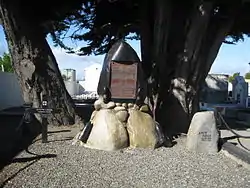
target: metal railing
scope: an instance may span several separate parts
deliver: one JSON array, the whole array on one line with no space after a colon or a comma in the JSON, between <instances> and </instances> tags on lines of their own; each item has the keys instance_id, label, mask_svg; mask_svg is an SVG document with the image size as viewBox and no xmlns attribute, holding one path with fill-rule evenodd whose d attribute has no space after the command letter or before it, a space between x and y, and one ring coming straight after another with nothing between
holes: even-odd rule
<instances>
[{"instance_id":1,"label":"metal railing","mask_svg":"<svg viewBox=\"0 0 250 188\"><path fill-rule=\"evenodd\" d=\"M220 123L221 127L222 126L222 122L226 128L233 134L237 137L237 140L240 146L245 149L249 151L250 151L250 149L243 145L240 139L240 138L249 139L250 139L250 136L248 136L242 135L238 133L229 126L227 122L226 122L224 118L220 112L216 112L217 116L218 116L217 119Z\"/></svg>"},{"instance_id":2,"label":"metal railing","mask_svg":"<svg viewBox=\"0 0 250 188\"><path fill-rule=\"evenodd\" d=\"M35 108L31 107L34 105L32 103L28 104L25 104L24 107L25 108L21 121L20 120L18 127L17 125L16 131L20 130L24 123L28 124L32 122L32 118L34 114L40 114L41 116L42 139L42 143L44 143L48 142L48 117L50 114L60 112L60 110L58 109L54 109L48 108L48 104L47 97L43 96L42 99L42 103L41 108Z\"/></svg>"}]
</instances>

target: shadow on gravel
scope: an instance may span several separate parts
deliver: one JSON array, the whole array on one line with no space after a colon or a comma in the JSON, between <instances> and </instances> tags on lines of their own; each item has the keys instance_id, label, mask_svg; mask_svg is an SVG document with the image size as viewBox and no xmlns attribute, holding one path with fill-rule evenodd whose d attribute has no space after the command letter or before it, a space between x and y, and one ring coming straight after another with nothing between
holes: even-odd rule
<instances>
[{"instance_id":1,"label":"shadow on gravel","mask_svg":"<svg viewBox=\"0 0 250 188\"><path fill-rule=\"evenodd\" d=\"M67 138L61 139L48 141L48 143L59 142L72 140L74 137L69 137Z\"/></svg>"},{"instance_id":2,"label":"shadow on gravel","mask_svg":"<svg viewBox=\"0 0 250 188\"><path fill-rule=\"evenodd\" d=\"M9 177L1 183L0 182L0 187L3 187L11 180L21 172L29 167L38 161L40 159L36 159L38 160L32 161L32 162L28 164L24 167L20 169L15 173Z\"/></svg>"},{"instance_id":3,"label":"shadow on gravel","mask_svg":"<svg viewBox=\"0 0 250 188\"><path fill-rule=\"evenodd\" d=\"M59 131L48 131L48 134L60 133L65 132L71 132L71 130L61 130Z\"/></svg>"},{"instance_id":4,"label":"shadow on gravel","mask_svg":"<svg viewBox=\"0 0 250 188\"><path fill-rule=\"evenodd\" d=\"M15 158L10 162L13 163L23 163L35 160L39 160L43 158L54 158L58 156L55 154L42 154L44 155L39 155L31 157Z\"/></svg>"},{"instance_id":5,"label":"shadow on gravel","mask_svg":"<svg viewBox=\"0 0 250 188\"><path fill-rule=\"evenodd\" d=\"M238 136L231 136L229 137L224 137L223 139L226 141L232 140L238 138Z\"/></svg>"},{"instance_id":6,"label":"shadow on gravel","mask_svg":"<svg viewBox=\"0 0 250 188\"><path fill-rule=\"evenodd\" d=\"M234 139L234 136L231 137L221 138L220 138L218 143L218 147L219 151L221 151L223 147L223 145L232 139ZM239 144L235 142L229 142L232 144L236 146L237 145Z\"/></svg>"},{"instance_id":7,"label":"shadow on gravel","mask_svg":"<svg viewBox=\"0 0 250 188\"><path fill-rule=\"evenodd\" d=\"M26 165L22 168L20 169L15 173L2 182L2 184L0 181L0 187L4 187L8 182L21 172L29 167L40 160L40 159L45 158L54 158L58 156L55 154L45 154L41 155L30 152L27 148L25 151L29 154L33 155L35 156L29 157L15 158L8 162L10 163L7 164L14 163L23 163L30 162L30 163Z\"/></svg>"},{"instance_id":8,"label":"shadow on gravel","mask_svg":"<svg viewBox=\"0 0 250 188\"><path fill-rule=\"evenodd\" d=\"M60 142L72 140L74 137L66 137L68 138L58 139L52 140L48 140L47 143ZM31 143L33 144L37 142L42 140L42 138L38 138L40 139L36 139Z\"/></svg>"}]
</instances>

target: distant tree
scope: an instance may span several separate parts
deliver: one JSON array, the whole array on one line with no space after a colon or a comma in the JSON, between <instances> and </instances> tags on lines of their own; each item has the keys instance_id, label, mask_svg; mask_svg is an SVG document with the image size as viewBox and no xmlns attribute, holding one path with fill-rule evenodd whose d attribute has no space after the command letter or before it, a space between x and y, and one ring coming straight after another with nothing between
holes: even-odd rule
<instances>
[{"instance_id":1,"label":"distant tree","mask_svg":"<svg viewBox=\"0 0 250 188\"><path fill-rule=\"evenodd\" d=\"M250 79L250 72L249 72L245 74L245 79Z\"/></svg>"},{"instance_id":2,"label":"distant tree","mask_svg":"<svg viewBox=\"0 0 250 188\"><path fill-rule=\"evenodd\" d=\"M236 76L240 76L240 73L238 72L236 73L235 73L231 76L229 78L229 82L232 83Z\"/></svg>"},{"instance_id":3,"label":"distant tree","mask_svg":"<svg viewBox=\"0 0 250 188\"><path fill-rule=\"evenodd\" d=\"M14 72L14 70L12 66L11 58L10 54L6 53L5 52L1 58L0 56L0 67L2 67L3 65L4 71L5 72Z\"/></svg>"}]
</instances>

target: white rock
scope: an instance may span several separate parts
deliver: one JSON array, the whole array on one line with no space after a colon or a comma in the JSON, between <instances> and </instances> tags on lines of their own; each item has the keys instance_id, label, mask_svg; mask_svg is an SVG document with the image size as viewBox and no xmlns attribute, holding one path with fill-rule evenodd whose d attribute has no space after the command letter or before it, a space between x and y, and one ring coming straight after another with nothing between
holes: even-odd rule
<instances>
[{"instance_id":1,"label":"white rock","mask_svg":"<svg viewBox=\"0 0 250 188\"><path fill-rule=\"evenodd\" d=\"M108 102L107 104L103 104L102 107L102 108L107 109L113 109L115 107L115 103L112 101Z\"/></svg>"},{"instance_id":2,"label":"white rock","mask_svg":"<svg viewBox=\"0 0 250 188\"><path fill-rule=\"evenodd\" d=\"M149 108L148 105L143 105L140 107L140 111L148 113L149 112Z\"/></svg>"},{"instance_id":3,"label":"white rock","mask_svg":"<svg viewBox=\"0 0 250 188\"><path fill-rule=\"evenodd\" d=\"M216 120L213 111L206 111L204 112L197 112L193 117L188 131L187 138L187 149L193 151L212 154L218 152L219 133L216 126Z\"/></svg>"},{"instance_id":4,"label":"white rock","mask_svg":"<svg viewBox=\"0 0 250 188\"><path fill-rule=\"evenodd\" d=\"M124 103L121 105L127 109L128 108L128 104L126 103Z\"/></svg>"},{"instance_id":5,"label":"white rock","mask_svg":"<svg viewBox=\"0 0 250 188\"><path fill-rule=\"evenodd\" d=\"M93 127L90 134L86 144L83 146L90 148L102 150L111 151L120 149L124 148L128 146L128 139L127 132L123 125L117 118L113 111L108 109L101 109L101 110L97 112L93 120Z\"/></svg>"},{"instance_id":6,"label":"white rock","mask_svg":"<svg viewBox=\"0 0 250 188\"><path fill-rule=\"evenodd\" d=\"M102 99L99 99L94 102L94 107L96 111L97 109L97 111L101 109L103 104L103 103Z\"/></svg>"},{"instance_id":7,"label":"white rock","mask_svg":"<svg viewBox=\"0 0 250 188\"><path fill-rule=\"evenodd\" d=\"M118 112L118 111L122 111L126 110L126 108L122 106L117 106L113 109Z\"/></svg>"},{"instance_id":8,"label":"white rock","mask_svg":"<svg viewBox=\"0 0 250 188\"><path fill-rule=\"evenodd\" d=\"M126 122L128 117L128 112L125 110L121 110L123 111L118 111L117 110L116 115L119 121L124 122Z\"/></svg>"},{"instance_id":9,"label":"white rock","mask_svg":"<svg viewBox=\"0 0 250 188\"><path fill-rule=\"evenodd\" d=\"M116 106L122 106L122 104L120 103L116 103Z\"/></svg>"},{"instance_id":10,"label":"white rock","mask_svg":"<svg viewBox=\"0 0 250 188\"><path fill-rule=\"evenodd\" d=\"M130 103L128 104L128 108L133 108L134 106L134 104Z\"/></svg>"},{"instance_id":11,"label":"white rock","mask_svg":"<svg viewBox=\"0 0 250 188\"><path fill-rule=\"evenodd\" d=\"M136 110L139 110L139 106L135 104L134 104L133 108Z\"/></svg>"},{"instance_id":12,"label":"white rock","mask_svg":"<svg viewBox=\"0 0 250 188\"><path fill-rule=\"evenodd\" d=\"M150 115L134 109L130 109L129 111L129 115L127 125L127 130L129 135L129 139L130 147L135 148L139 147L140 148L149 148L154 149L157 145L158 139L156 129L156 125L154 121Z\"/></svg>"},{"instance_id":13,"label":"white rock","mask_svg":"<svg viewBox=\"0 0 250 188\"><path fill-rule=\"evenodd\" d=\"M96 114L98 111L94 110L96 111L93 111L90 118L90 122L92 123Z\"/></svg>"}]
</instances>

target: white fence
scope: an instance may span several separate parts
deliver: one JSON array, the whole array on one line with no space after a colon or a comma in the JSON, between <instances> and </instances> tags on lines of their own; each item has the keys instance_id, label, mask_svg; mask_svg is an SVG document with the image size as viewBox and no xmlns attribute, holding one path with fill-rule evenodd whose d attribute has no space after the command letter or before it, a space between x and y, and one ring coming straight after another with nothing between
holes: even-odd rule
<instances>
[{"instance_id":1,"label":"white fence","mask_svg":"<svg viewBox=\"0 0 250 188\"><path fill-rule=\"evenodd\" d=\"M16 75L12 73L0 72L0 110L2 110L8 108L22 106L24 102L23 98L21 94L21 89L18 83L18 81Z\"/></svg>"}]
</instances>

